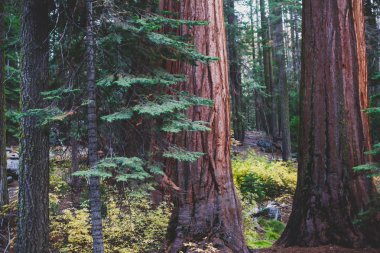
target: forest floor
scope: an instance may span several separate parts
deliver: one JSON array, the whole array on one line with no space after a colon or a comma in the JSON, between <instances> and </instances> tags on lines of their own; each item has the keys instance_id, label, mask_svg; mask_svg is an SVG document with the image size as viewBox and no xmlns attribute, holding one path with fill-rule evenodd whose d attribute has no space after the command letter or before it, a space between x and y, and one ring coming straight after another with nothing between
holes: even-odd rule
<instances>
[{"instance_id":1,"label":"forest floor","mask_svg":"<svg viewBox=\"0 0 380 253\"><path fill-rule=\"evenodd\" d=\"M244 154L248 152L246 151L253 150L254 150L256 154L267 157L272 160L280 160L281 158L281 142L273 142L271 138L267 136L265 132L253 131L249 131L245 132L245 138L243 143L234 140L232 144L233 145L232 149L234 155L239 154ZM259 143L263 141L267 143L271 143L273 146L272 152L265 152L265 151L262 147L261 148Z\"/></svg>"},{"instance_id":2,"label":"forest floor","mask_svg":"<svg viewBox=\"0 0 380 253\"><path fill-rule=\"evenodd\" d=\"M273 142L271 138L267 136L265 132L251 131L247 131L245 134L245 139L243 143L240 143L236 141L233 142L233 154L235 155L239 154L243 156L249 152L249 150L254 150L256 154L260 156L264 156L272 160L281 160L281 141ZM294 247L285 248L281 247L274 247L263 249L254 249L250 251L253 253L380 253L380 249L365 248L361 249L352 249L344 248L332 245L327 246L317 247L310 248ZM285 205L281 208L282 216L282 222L287 223L289 216L291 212L292 199L287 199ZM259 145L260 141L264 141L273 144L272 152L267 152ZM380 179L377 177L377 185L379 185Z\"/></svg>"},{"instance_id":3,"label":"forest floor","mask_svg":"<svg viewBox=\"0 0 380 253\"><path fill-rule=\"evenodd\" d=\"M253 250L250 252L255 253L379 253L380 249L371 249L367 248L363 249L349 249L336 246L324 246L320 247L306 248L296 247L282 248L278 247L274 247L267 249L261 249Z\"/></svg>"},{"instance_id":4,"label":"forest floor","mask_svg":"<svg viewBox=\"0 0 380 253\"><path fill-rule=\"evenodd\" d=\"M281 142L272 142L271 138L262 132L252 131L246 132L245 140L242 144L233 140L233 148L232 146L233 155L240 155L244 156L249 154L250 150L253 150L257 155L266 157L271 160L281 160ZM324 247L307 248L293 247L285 248L275 247L264 249L254 249L250 252L257 253L363 253L380 253L380 249L350 249L333 246L322 246ZM293 199L289 198L284 200L284 204L281 208L282 218L282 222L286 223L291 212L292 200ZM17 201L18 181L13 181L9 186L9 193L11 202ZM10 226L14 228L15 224L12 222L5 226L4 227L4 231L0 231L0 234L10 234L5 230L9 230ZM263 148L260 142L272 143L272 147L269 152ZM63 209L71 207L67 202L70 198L69 196L66 200L60 203L60 209ZM12 215L16 215L14 212Z\"/></svg>"}]
</instances>

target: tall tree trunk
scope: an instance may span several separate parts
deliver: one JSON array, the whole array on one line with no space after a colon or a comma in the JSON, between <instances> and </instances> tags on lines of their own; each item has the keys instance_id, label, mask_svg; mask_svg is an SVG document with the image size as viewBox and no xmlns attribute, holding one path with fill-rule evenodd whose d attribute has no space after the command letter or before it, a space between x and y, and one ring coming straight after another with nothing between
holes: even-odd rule
<instances>
[{"instance_id":1,"label":"tall tree trunk","mask_svg":"<svg viewBox=\"0 0 380 253\"><path fill-rule=\"evenodd\" d=\"M180 190L175 199L175 205L168 231L169 244L168 252L177 253L183 248L183 244L190 241L210 241L222 252L244 253L248 252L243 235L242 226L241 207L235 191L231 169L230 152L230 123L229 100L228 69L226 39L223 12L223 0L181 1L176 7L172 0L168 0L163 3L163 9L181 13L180 18L184 20L205 20L211 22L207 25L190 28L185 26L181 27L181 34L191 36L198 51L206 55L218 57L218 61L205 65L194 66L186 63L178 63L171 71L188 75L188 81L182 85L181 89L195 95L214 100L214 105L210 107L196 106L188 111L188 115L191 120L209 122L210 132L189 132L172 136L172 142L191 151L202 152L206 154L194 163L180 162L173 162L168 165L174 180Z\"/></svg>"},{"instance_id":2,"label":"tall tree trunk","mask_svg":"<svg viewBox=\"0 0 380 253\"><path fill-rule=\"evenodd\" d=\"M241 72L238 52L237 37L237 27L235 13L234 0L226 0L225 11L226 9L227 23L228 52L229 70L229 77L231 98L232 118L232 126L234 134L234 138L239 141L244 141L245 129L244 125L243 112L242 95L241 76Z\"/></svg>"},{"instance_id":3,"label":"tall tree trunk","mask_svg":"<svg viewBox=\"0 0 380 253\"><path fill-rule=\"evenodd\" d=\"M267 91L270 96L270 101L268 101L269 106L270 110L270 133L273 138L277 138L279 133L278 128L277 100L277 90L274 84L273 79L273 73L272 50L272 45L269 19L266 14L266 0L260 0L261 27L261 31L263 51L264 76Z\"/></svg>"},{"instance_id":4,"label":"tall tree trunk","mask_svg":"<svg viewBox=\"0 0 380 253\"><path fill-rule=\"evenodd\" d=\"M265 100L260 91L257 90L255 96L256 94L255 101L256 123L256 129L260 131L265 131L269 134L270 132L269 127L270 129L269 125L266 112L266 105ZM264 44L263 39L259 40L257 40L258 61L260 65L260 67L264 68ZM261 0L256 0L256 9L255 11L257 25L261 22L259 12L261 10L261 6L260 4ZM260 71L260 80L264 80L265 83L265 75L263 75ZM261 37L258 34L258 38ZM262 38L262 34L261 32L261 36Z\"/></svg>"},{"instance_id":5,"label":"tall tree trunk","mask_svg":"<svg viewBox=\"0 0 380 253\"><path fill-rule=\"evenodd\" d=\"M279 90L281 95L279 97L280 102L281 122L280 127L281 131L282 143L282 157L284 161L288 161L290 157L291 153L290 131L289 118L289 98L286 71L285 51L284 44L284 36L282 14L282 9L281 2L276 0L272 2L274 3L273 10L274 17L273 20L273 25L274 29L273 34L274 60L276 67L275 71L277 78L276 83L278 83Z\"/></svg>"},{"instance_id":6,"label":"tall tree trunk","mask_svg":"<svg viewBox=\"0 0 380 253\"><path fill-rule=\"evenodd\" d=\"M296 87L299 87L300 77L300 48L299 37L298 22L299 12L298 8L294 7L290 7L291 25L290 24L291 32L292 53L292 55L293 75L294 75L293 79L296 83Z\"/></svg>"},{"instance_id":7,"label":"tall tree trunk","mask_svg":"<svg viewBox=\"0 0 380 253\"><path fill-rule=\"evenodd\" d=\"M8 204L9 200L8 197L7 174L6 139L6 127L5 108L6 104L5 97L5 82L4 84L5 76L4 78L5 73L4 68L5 62L4 39L5 24L4 23L4 0L0 0L0 210L3 205Z\"/></svg>"},{"instance_id":8,"label":"tall tree trunk","mask_svg":"<svg viewBox=\"0 0 380 253\"><path fill-rule=\"evenodd\" d=\"M260 49L259 38L257 41L257 53L256 55L256 49L255 51L256 45L254 37L254 15L259 16L258 13L258 8L259 4L258 0L256 0L256 7L254 11L254 5L253 0L250 0L249 4L250 6L250 21L252 41L251 40L252 56L252 79L254 79L255 69L254 71L256 59L257 56L260 62L262 55ZM265 131L265 118L263 105L263 101L259 88L254 87L253 94L254 101L255 117L255 126L256 130L261 131ZM260 73L258 73L260 76L261 77Z\"/></svg>"},{"instance_id":9,"label":"tall tree trunk","mask_svg":"<svg viewBox=\"0 0 380 253\"><path fill-rule=\"evenodd\" d=\"M97 118L96 95L96 79L95 56L95 40L93 30L93 13L92 0L86 0L87 26L86 30L87 58L87 79L88 101L88 157L90 169L95 169L98 160L97 151ZM90 177L89 184L91 221L93 242L93 253L100 253L104 252L104 248L102 228L101 203L100 186L100 181L98 177Z\"/></svg>"},{"instance_id":10,"label":"tall tree trunk","mask_svg":"<svg viewBox=\"0 0 380 253\"><path fill-rule=\"evenodd\" d=\"M28 115L28 111L32 109L40 109L44 107L44 103L40 93L46 89L48 81L49 37L49 20L48 11L49 0L26 0L23 2L22 19L22 32L21 36L22 54L21 71L22 69L21 100L22 112L27 114L21 119L21 152L19 178L18 213L18 219L16 251L20 253L37 253L48 252L49 215L49 144L48 140L49 134L49 130L39 124L40 119L36 116Z\"/></svg>"},{"instance_id":11,"label":"tall tree trunk","mask_svg":"<svg viewBox=\"0 0 380 253\"><path fill-rule=\"evenodd\" d=\"M352 247L362 246L366 244L366 238L354 222L358 213L368 208L371 193L374 189L371 180L364 175L353 171L353 167L366 162L365 152L369 147L368 118L361 110L367 107L367 71L365 49L363 5L362 0L323 0L319 1L311 0L303 0L303 54L301 94L301 118L299 152L299 165L297 189L294 200L293 210L288 224L278 243L284 245L316 246L330 244L335 244Z\"/></svg>"}]
</instances>

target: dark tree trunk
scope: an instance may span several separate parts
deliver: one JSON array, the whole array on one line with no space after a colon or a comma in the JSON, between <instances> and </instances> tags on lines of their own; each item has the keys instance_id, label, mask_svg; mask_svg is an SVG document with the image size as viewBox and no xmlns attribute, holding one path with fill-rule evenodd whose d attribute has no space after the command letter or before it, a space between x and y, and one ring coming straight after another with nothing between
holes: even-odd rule
<instances>
[{"instance_id":1,"label":"dark tree trunk","mask_svg":"<svg viewBox=\"0 0 380 253\"><path fill-rule=\"evenodd\" d=\"M245 131L243 115L242 93L241 78L241 72L238 52L237 37L237 26L235 14L234 0L226 0L225 8L226 12L227 20L228 55L229 67L229 77L231 98L232 118L232 126L234 134L234 138L239 141L243 142L244 140Z\"/></svg>"},{"instance_id":2,"label":"dark tree trunk","mask_svg":"<svg viewBox=\"0 0 380 253\"><path fill-rule=\"evenodd\" d=\"M269 19L266 14L266 0L260 0L261 29L262 42L263 50L264 78L266 86L267 92L270 96L270 101L268 101L269 106L270 110L270 133L273 138L277 138L279 133L278 122L277 96L276 84L274 86L273 75L273 70L271 36L270 37L271 32Z\"/></svg>"},{"instance_id":3,"label":"dark tree trunk","mask_svg":"<svg viewBox=\"0 0 380 253\"><path fill-rule=\"evenodd\" d=\"M5 85L4 81L5 79L4 74L5 76L4 66L5 62L4 39L4 33L5 29L4 18L4 0L0 0L0 210L3 205L8 204L9 199L8 198L7 175L6 138L6 129L5 106L6 105L5 98Z\"/></svg>"},{"instance_id":4,"label":"dark tree trunk","mask_svg":"<svg viewBox=\"0 0 380 253\"><path fill-rule=\"evenodd\" d=\"M211 23L205 26L197 26L190 29L185 26L181 28L181 35L188 34L194 39L194 43L198 51L206 55L218 57L220 59L207 65L201 65L195 66L183 63L170 70L188 75L188 81L182 85L182 89L197 96L208 98L214 101L214 107L196 106L188 111L188 115L191 120L209 122L211 132L190 132L172 136L172 142L191 151L202 152L206 154L194 163L180 162L168 162L168 169L173 175L173 180L180 188L178 195L174 197L175 201L175 206L168 232L169 243L168 252L176 253L183 248L183 244L190 241L201 241L205 240L211 242L223 252L244 253L248 252L242 232L242 221L240 204L235 191L231 170L230 151L230 123L229 100L228 69L226 39L223 12L223 0L180 1L178 8L174 7L172 1L163 1L163 9L181 13L180 18L186 20L205 20Z\"/></svg>"},{"instance_id":5,"label":"dark tree trunk","mask_svg":"<svg viewBox=\"0 0 380 253\"><path fill-rule=\"evenodd\" d=\"M301 115L298 182L294 200L293 211L286 229L278 243L287 246L295 245L306 246L314 246L330 244L335 244L351 247L362 246L366 244L366 238L354 223L358 213L367 209L373 187L371 180L364 175L353 171L353 167L366 162L365 152L369 147L368 119L361 109L367 108L367 74L364 27L363 4L362 0L323 0L319 1L311 0L303 0L303 54L301 94Z\"/></svg>"},{"instance_id":6,"label":"dark tree trunk","mask_svg":"<svg viewBox=\"0 0 380 253\"><path fill-rule=\"evenodd\" d=\"M281 2L274 0L273 13L274 14L273 25L274 29L273 34L274 61L276 67L275 71L277 79L275 82L278 83L279 90L281 95L279 97L280 102L281 122L280 127L281 131L282 143L282 157L284 161L288 161L290 157L291 153L290 131L289 120L289 99L287 79L286 72L286 67L283 28L282 13L282 9Z\"/></svg>"},{"instance_id":7,"label":"dark tree trunk","mask_svg":"<svg viewBox=\"0 0 380 253\"><path fill-rule=\"evenodd\" d=\"M295 87L299 88L300 76L300 45L299 38L298 21L299 13L298 15L299 10L295 7L290 8L291 23L290 27L291 29L291 33L292 53L293 80L295 83Z\"/></svg>"},{"instance_id":8,"label":"dark tree trunk","mask_svg":"<svg viewBox=\"0 0 380 253\"><path fill-rule=\"evenodd\" d=\"M260 131L264 131L266 130L265 125L265 116L264 112L263 99L260 93L260 92L259 88L254 88L253 93L254 104L255 114L255 126L256 130ZM256 49L255 51L256 45L254 37L254 15L258 16L258 0L256 0L256 8L254 11L254 5L253 0L250 0L250 17L251 33L252 39L251 43L252 51L252 68L256 67L255 66L256 58L257 56L260 62L262 55L260 49L260 43L258 38L257 42L257 53L256 55ZM256 77L254 77L255 72L253 68L252 70L252 79ZM261 73L258 73L258 77L262 78L261 77Z\"/></svg>"},{"instance_id":9,"label":"dark tree trunk","mask_svg":"<svg viewBox=\"0 0 380 253\"><path fill-rule=\"evenodd\" d=\"M27 116L22 117L21 124L21 151L19 176L18 215L18 219L16 251L20 253L39 253L48 252L49 214L48 216L49 198L49 141L48 143L49 132L47 128L40 125L37 116ZM22 69L21 100L22 112L25 113L32 109L40 109L44 107L44 103L40 93L46 89L48 82L49 36L49 19L48 0L25 0L23 3L22 18L22 32L21 36L22 54L21 71Z\"/></svg>"},{"instance_id":10,"label":"dark tree trunk","mask_svg":"<svg viewBox=\"0 0 380 253\"><path fill-rule=\"evenodd\" d=\"M256 90L254 95L255 97L255 105L256 125L256 129L260 131L265 131L269 134L270 133L269 126L266 113L265 114L266 108L265 100L262 95L260 90ZM263 67L264 60L263 57L263 44L260 43L260 39L258 39L257 42L257 53L260 66L261 67ZM255 14L257 19L256 20L257 24L261 23L260 22L259 7L261 6L260 3L261 0L256 0L256 7ZM265 78L261 78L264 76L263 75L260 71L260 80L264 80L265 82ZM251 22L253 26L253 15ZM261 41L263 42L263 38Z\"/></svg>"},{"instance_id":11,"label":"dark tree trunk","mask_svg":"<svg viewBox=\"0 0 380 253\"><path fill-rule=\"evenodd\" d=\"M95 40L93 30L93 15L92 0L86 0L87 26L86 30L87 58L87 79L88 101L88 157L90 169L94 169L98 161L97 150L97 118L96 95L96 84L95 53ZM100 253L104 252L104 248L102 228L101 203L100 188L100 181L98 177L90 177L89 183L90 197L90 205L93 245L93 253Z\"/></svg>"}]
</instances>

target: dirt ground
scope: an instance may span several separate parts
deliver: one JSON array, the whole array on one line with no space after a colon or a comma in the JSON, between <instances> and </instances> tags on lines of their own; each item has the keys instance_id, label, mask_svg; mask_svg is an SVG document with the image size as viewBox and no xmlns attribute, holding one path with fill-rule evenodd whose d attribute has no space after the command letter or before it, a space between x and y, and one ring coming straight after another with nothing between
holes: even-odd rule
<instances>
[{"instance_id":1,"label":"dirt ground","mask_svg":"<svg viewBox=\"0 0 380 253\"><path fill-rule=\"evenodd\" d=\"M280 151L281 143L279 142L275 142L274 144L276 148L275 149L273 153L267 153L262 150L258 145L257 143L261 140L272 142L272 139L265 134L264 132L254 131L248 131L246 132L245 133L245 138L243 143L241 143L235 140L232 141L232 145L233 155L241 154L245 154L248 150L253 149L258 155L267 157L271 160L280 160L281 158L281 149Z\"/></svg>"},{"instance_id":2,"label":"dirt ground","mask_svg":"<svg viewBox=\"0 0 380 253\"><path fill-rule=\"evenodd\" d=\"M298 247L280 248L276 248L276 247L268 249L263 249L253 250L250 252L255 253L380 253L380 249L350 249L334 246L323 246L325 247L305 248Z\"/></svg>"}]
</instances>

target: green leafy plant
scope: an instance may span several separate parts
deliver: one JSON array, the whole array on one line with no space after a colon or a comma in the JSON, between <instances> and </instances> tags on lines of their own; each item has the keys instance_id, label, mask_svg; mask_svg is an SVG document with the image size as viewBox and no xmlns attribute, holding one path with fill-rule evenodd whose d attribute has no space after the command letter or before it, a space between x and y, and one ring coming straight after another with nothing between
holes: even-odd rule
<instances>
[{"instance_id":1,"label":"green leafy plant","mask_svg":"<svg viewBox=\"0 0 380 253\"><path fill-rule=\"evenodd\" d=\"M107 209L106 214L103 220L103 228L105 248L105 252L120 252L129 253L158 252L162 246L165 238L166 228L168 224L171 211L170 205L163 203L156 207L151 204L147 195L141 194L129 194L129 196L121 202L109 197L107 203ZM53 248L61 252L79 252L88 253L92 252L92 242L89 212L87 208L81 209L65 209L60 214L51 216L51 230L50 235Z\"/></svg>"},{"instance_id":2,"label":"green leafy plant","mask_svg":"<svg viewBox=\"0 0 380 253\"><path fill-rule=\"evenodd\" d=\"M266 200L272 200L286 194L293 194L296 187L297 174L295 164L291 162L271 161L265 157L259 156L252 151L250 151L246 158L239 157L235 158L232 162L233 173L235 182L241 192L243 199L248 199L252 201L261 203Z\"/></svg>"}]
</instances>

